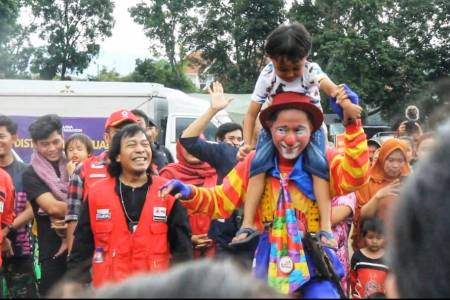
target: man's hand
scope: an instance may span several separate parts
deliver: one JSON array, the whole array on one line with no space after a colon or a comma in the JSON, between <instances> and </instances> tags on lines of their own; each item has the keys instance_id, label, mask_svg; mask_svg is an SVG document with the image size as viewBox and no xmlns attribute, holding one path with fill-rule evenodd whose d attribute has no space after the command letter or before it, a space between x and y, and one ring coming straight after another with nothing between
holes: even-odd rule
<instances>
[{"instance_id":1,"label":"man's hand","mask_svg":"<svg viewBox=\"0 0 450 300\"><path fill-rule=\"evenodd\" d=\"M12 257L14 255L14 251L13 250L11 241L7 238L5 238L3 239L2 248L2 252L3 256L8 257Z\"/></svg>"},{"instance_id":2,"label":"man's hand","mask_svg":"<svg viewBox=\"0 0 450 300\"><path fill-rule=\"evenodd\" d=\"M387 197L396 197L399 195L400 185L400 180L395 180L394 182L384 187L377 191L374 197L375 197L379 200L384 198Z\"/></svg>"},{"instance_id":3,"label":"man's hand","mask_svg":"<svg viewBox=\"0 0 450 300\"><path fill-rule=\"evenodd\" d=\"M208 238L207 234L201 234L199 235L192 235L191 240L193 244L196 249L200 249L210 247L212 243L212 240Z\"/></svg>"},{"instance_id":4,"label":"man's hand","mask_svg":"<svg viewBox=\"0 0 450 300\"><path fill-rule=\"evenodd\" d=\"M231 98L225 99L225 96L224 96L222 84L219 82L215 81L212 85L212 90L208 85L208 89L210 96L211 100L210 107L216 112L217 112L225 108L229 105L233 99L234 98Z\"/></svg>"},{"instance_id":5,"label":"man's hand","mask_svg":"<svg viewBox=\"0 0 450 300\"><path fill-rule=\"evenodd\" d=\"M181 200L185 199L189 199L192 193L192 188L189 184L185 184L181 181L176 179L172 179L166 183L159 189L158 193L158 197L163 198L170 194L176 198Z\"/></svg>"},{"instance_id":6,"label":"man's hand","mask_svg":"<svg viewBox=\"0 0 450 300\"><path fill-rule=\"evenodd\" d=\"M252 151L252 147L250 145L246 145L241 146L238 151L236 155L237 160L240 161L244 160L247 155Z\"/></svg>"},{"instance_id":7,"label":"man's hand","mask_svg":"<svg viewBox=\"0 0 450 300\"><path fill-rule=\"evenodd\" d=\"M78 163L73 161L69 161L66 167L69 175L70 177L73 173L78 164Z\"/></svg>"},{"instance_id":8,"label":"man's hand","mask_svg":"<svg viewBox=\"0 0 450 300\"><path fill-rule=\"evenodd\" d=\"M51 219L51 228L55 230L56 234L61 238L65 238L67 233L67 225L64 220L60 220L52 218Z\"/></svg>"},{"instance_id":9,"label":"man's hand","mask_svg":"<svg viewBox=\"0 0 450 300\"><path fill-rule=\"evenodd\" d=\"M67 252L68 248L67 241L66 239L62 239L60 247L56 253L54 254L53 258L56 258L62 255Z\"/></svg>"}]
</instances>

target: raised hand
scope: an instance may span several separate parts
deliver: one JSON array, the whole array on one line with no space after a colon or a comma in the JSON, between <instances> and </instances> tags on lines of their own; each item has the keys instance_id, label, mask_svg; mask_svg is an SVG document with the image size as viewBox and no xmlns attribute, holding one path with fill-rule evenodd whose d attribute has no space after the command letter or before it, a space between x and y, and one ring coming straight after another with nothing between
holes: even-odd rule
<instances>
[{"instance_id":1,"label":"raised hand","mask_svg":"<svg viewBox=\"0 0 450 300\"><path fill-rule=\"evenodd\" d=\"M212 89L208 85L208 91L210 95L211 100L210 101L210 107L215 111L219 111L225 108L229 105L233 99L234 98L230 98L226 99L223 90L222 83L216 81L212 83Z\"/></svg>"}]
</instances>

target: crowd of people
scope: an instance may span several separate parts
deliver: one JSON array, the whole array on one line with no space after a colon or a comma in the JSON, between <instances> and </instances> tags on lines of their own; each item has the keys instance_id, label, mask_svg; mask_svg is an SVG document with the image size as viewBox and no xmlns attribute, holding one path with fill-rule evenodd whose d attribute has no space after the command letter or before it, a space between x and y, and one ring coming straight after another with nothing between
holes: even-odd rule
<instances>
[{"instance_id":1,"label":"crowd of people","mask_svg":"<svg viewBox=\"0 0 450 300\"><path fill-rule=\"evenodd\" d=\"M444 247L437 240L446 238L446 194L450 173L447 168L450 133L424 132L418 121L405 121L398 126L397 135L384 141L368 139L363 129L358 95L347 85L333 83L319 65L307 60L311 47L311 37L302 24L294 23L276 28L267 38L265 51L271 62L261 71L244 124L226 123L217 128L215 142L206 141L202 134L211 119L232 101L225 96L221 83L215 82L209 87L210 105L207 111L185 129L177 142L175 160L165 147L157 143L158 124L143 111L122 109L111 113L104 124L104 139L110 148L95 156L91 139L81 132L65 138L61 118L53 114L41 116L28 127L34 148L30 164L21 163L12 153L17 137L17 124L8 116L0 116L0 221L2 225L2 292L4 297L18 298L55 297L273 297L336 298L413 297L449 296L446 281L450 276ZM345 127L344 149L340 152L329 142L320 101L320 90L328 95L331 106ZM424 288L423 280L436 280ZM38 264L32 259L38 252Z\"/></svg>"}]
</instances>

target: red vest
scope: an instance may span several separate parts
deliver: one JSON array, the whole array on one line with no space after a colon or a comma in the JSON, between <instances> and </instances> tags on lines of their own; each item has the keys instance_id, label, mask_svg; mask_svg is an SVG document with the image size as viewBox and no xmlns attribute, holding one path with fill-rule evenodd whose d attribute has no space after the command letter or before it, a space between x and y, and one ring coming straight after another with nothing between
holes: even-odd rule
<instances>
[{"instance_id":1,"label":"red vest","mask_svg":"<svg viewBox=\"0 0 450 300\"><path fill-rule=\"evenodd\" d=\"M109 178L110 176L107 170L107 164L104 163L105 157L107 154L107 152L103 152L97 156L93 156L89 157L83 161L82 166L82 173L84 176L83 199L85 199L90 189L94 183L101 179Z\"/></svg>"},{"instance_id":2,"label":"red vest","mask_svg":"<svg viewBox=\"0 0 450 300\"><path fill-rule=\"evenodd\" d=\"M102 248L100 262L95 253L92 265L92 276L93 286L97 287L107 282L116 282L126 278L137 272L155 272L168 270L170 262L170 254L168 242L168 232L167 219L176 200L170 196L163 199L158 197L158 189L168 180L152 175L152 181L135 233L130 233L120 199L115 190L115 178L110 178L100 181L91 188L89 195L90 222L96 249Z\"/></svg>"}]
</instances>

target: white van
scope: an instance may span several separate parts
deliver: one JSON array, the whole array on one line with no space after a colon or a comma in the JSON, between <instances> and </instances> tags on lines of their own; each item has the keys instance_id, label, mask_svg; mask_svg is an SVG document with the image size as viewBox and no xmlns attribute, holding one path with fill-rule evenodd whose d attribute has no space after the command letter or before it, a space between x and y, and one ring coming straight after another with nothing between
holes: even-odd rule
<instances>
[{"instance_id":1,"label":"white van","mask_svg":"<svg viewBox=\"0 0 450 300\"><path fill-rule=\"evenodd\" d=\"M155 120L161 129L158 138L158 142L165 145L175 157L175 144L182 131L193 121L206 111L209 105L207 101L190 96L178 90L167 88L162 85L153 83L111 82L76 81L9 80L0 80L0 114L8 115L17 121L19 125L19 140L16 145L16 150L25 161L29 161L29 157L31 153L31 139L29 138L28 127L36 118L45 114L53 113L62 117L64 125L64 132L66 137L75 132L83 132L89 135L93 140L96 153L103 151L107 146L103 141L104 122L111 112L122 108L131 110L137 108L142 110ZM231 121L230 117L225 111L221 111L211 122L204 133L207 139L213 140L216 129L219 125Z\"/></svg>"}]
</instances>

